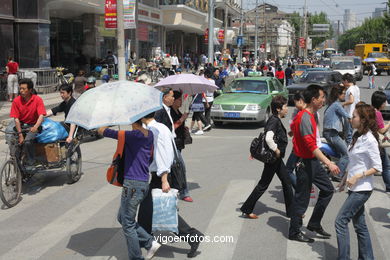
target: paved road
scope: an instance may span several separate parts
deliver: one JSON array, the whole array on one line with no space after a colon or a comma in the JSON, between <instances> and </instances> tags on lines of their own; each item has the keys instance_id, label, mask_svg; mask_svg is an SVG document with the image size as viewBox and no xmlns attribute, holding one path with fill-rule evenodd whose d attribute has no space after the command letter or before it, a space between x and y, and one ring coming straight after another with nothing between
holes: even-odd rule
<instances>
[{"instance_id":1,"label":"paved road","mask_svg":"<svg viewBox=\"0 0 390 260\"><path fill-rule=\"evenodd\" d=\"M261 215L256 221L240 218L239 208L259 179L263 166L260 162L248 160L248 150L250 142L261 130L258 126L248 125L228 125L223 128L214 129L203 136L194 136L194 143L184 150L184 157L187 165L190 191L195 202L191 203L179 201L180 214L193 226L210 236L233 236L233 243L205 243L201 245L197 259L237 260L252 259L287 259L292 260L335 259L337 254L337 245L334 228L334 218L346 197L346 193L335 193L323 221L324 229L332 233L332 238L326 240L318 238L314 244L305 244L287 240L289 220L284 214L284 205L280 182L276 177L267 191L257 204L254 213ZM66 185L66 177L63 172L47 172L36 175L24 189L23 200L15 207L11 209L0 208L0 259L10 260L31 259L61 260L66 259L127 259L126 247L120 227L116 220L116 216L121 190L105 183L105 173L115 148L114 140L103 139L82 145L84 177L77 183L72 185ZM387 216L390 206L390 199L384 191L384 187L381 177L375 177L375 191L366 205L366 218L372 238L376 259L390 259L390 220ZM159 250L155 259L185 259L189 246L184 243L169 243ZM356 236L351 229L351 247L352 259L357 259L357 247ZM362 99L368 102L372 91L362 88ZM4 159L6 148L4 141L0 141L0 156ZM377 78L379 84L387 82L390 77L382 76ZM360 86L367 87L366 77ZM309 236L316 237L313 233L305 230ZM305 215L310 216L311 206ZM291 143L288 147L288 154L291 149ZM309 220L306 216L304 223Z\"/></svg>"}]
</instances>

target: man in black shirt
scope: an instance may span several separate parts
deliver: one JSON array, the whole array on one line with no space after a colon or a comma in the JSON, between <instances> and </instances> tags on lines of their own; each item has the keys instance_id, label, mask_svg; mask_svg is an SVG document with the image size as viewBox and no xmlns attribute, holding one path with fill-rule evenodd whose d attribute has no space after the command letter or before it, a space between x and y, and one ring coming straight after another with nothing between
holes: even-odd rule
<instances>
[{"instance_id":1,"label":"man in black shirt","mask_svg":"<svg viewBox=\"0 0 390 260\"><path fill-rule=\"evenodd\" d=\"M72 86L63 84L60 88L60 93L61 97L64 101L58 105L50 110L46 111L46 116L48 117L54 115L55 115L59 112L64 112L65 114L65 120L71 108L71 106L75 103L76 99L72 96L73 92ZM69 134L67 139L66 140L67 144L68 143L72 142L74 133L76 128L76 125L72 124L70 126L66 124L63 124L66 129L69 130Z\"/></svg>"},{"instance_id":2,"label":"man in black shirt","mask_svg":"<svg viewBox=\"0 0 390 260\"><path fill-rule=\"evenodd\" d=\"M288 63L288 67L285 70L286 86L291 85L293 82L293 74L294 72L291 66L291 63Z\"/></svg>"}]
</instances>

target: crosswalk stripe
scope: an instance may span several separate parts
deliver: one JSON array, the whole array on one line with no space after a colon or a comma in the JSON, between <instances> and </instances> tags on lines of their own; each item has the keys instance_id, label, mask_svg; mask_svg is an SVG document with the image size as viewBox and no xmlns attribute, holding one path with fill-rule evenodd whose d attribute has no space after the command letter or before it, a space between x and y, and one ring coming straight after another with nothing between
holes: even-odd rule
<instances>
[{"instance_id":1,"label":"crosswalk stripe","mask_svg":"<svg viewBox=\"0 0 390 260\"><path fill-rule=\"evenodd\" d=\"M383 251L385 256L390 256L390 228L384 227L384 224L390 224L388 219L387 214L390 210L389 208L389 204L384 202L388 202L389 198L387 194L380 191L374 190L371 196L366 203L366 213L365 211L366 220L370 221L372 226L373 227L379 242L380 246ZM372 238L374 236L373 232L369 230Z\"/></svg>"},{"instance_id":2,"label":"crosswalk stripe","mask_svg":"<svg viewBox=\"0 0 390 260\"><path fill-rule=\"evenodd\" d=\"M119 189L110 185L106 185L84 200L47 225L39 231L17 245L5 254L0 257L3 259L11 260L13 259L17 260L22 259L38 259L47 251L64 238L68 236L71 232L79 227L86 221L93 216L100 210L113 200L119 196Z\"/></svg>"},{"instance_id":3,"label":"crosswalk stripe","mask_svg":"<svg viewBox=\"0 0 390 260\"><path fill-rule=\"evenodd\" d=\"M317 240L313 243L316 243L316 250L312 250L314 248L306 243L296 242L298 241L287 240L286 260L301 260L303 255L304 257L305 255L305 259L322 259L325 254L325 247L324 243L320 240ZM307 223L311 216L314 208L314 207L309 206L305 214L306 216L303 220L303 226L307 226Z\"/></svg>"},{"instance_id":4,"label":"crosswalk stripe","mask_svg":"<svg viewBox=\"0 0 390 260\"><path fill-rule=\"evenodd\" d=\"M232 209L232 205L238 205L242 200L242 194L248 191L248 187L254 187L255 180L231 180L226 190L206 230L205 235L211 236L211 240L215 236L230 236L234 238L233 243L201 243L199 249L202 253L196 257L199 259L211 259L220 260L232 259L244 220L245 219L237 217L239 213Z\"/></svg>"},{"instance_id":5,"label":"crosswalk stripe","mask_svg":"<svg viewBox=\"0 0 390 260\"><path fill-rule=\"evenodd\" d=\"M37 202L44 201L45 199L50 197L55 193L63 189L67 185L62 185L64 186L48 186L44 188L44 191L37 192L32 195L24 194L22 194L22 201L18 203L15 207L1 211L0 218L0 222L4 221L12 217L29 208L35 207ZM43 180L44 180L44 176L39 176L41 177L33 177L37 180L32 184L28 184L32 187L32 186L36 186L36 190L37 189L41 188L39 187Z\"/></svg>"}]
</instances>

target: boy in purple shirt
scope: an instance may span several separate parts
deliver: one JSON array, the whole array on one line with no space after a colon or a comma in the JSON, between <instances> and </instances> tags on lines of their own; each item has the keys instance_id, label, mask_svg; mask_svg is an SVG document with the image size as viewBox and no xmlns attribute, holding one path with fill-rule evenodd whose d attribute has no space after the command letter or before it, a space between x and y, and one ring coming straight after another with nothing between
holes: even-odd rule
<instances>
[{"instance_id":1,"label":"boy in purple shirt","mask_svg":"<svg viewBox=\"0 0 390 260\"><path fill-rule=\"evenodd\" d=\"M127 243L129 259L144 259L140 247L143 247L148 250L146 259L151 259L161 245L136 222L135 219L138 207L148 193L149 183L149 167L152 155L153 139L153 132L144 128L143 129L141 119L132 125L132 131L125 131L125 144L124 148L125 166L124 180L121 201L121 205L118 214L118 221L121 223ZM118 131L103 127L98 130L99 134L109 138L118 139Z\"/></svg>"}]
</instances>

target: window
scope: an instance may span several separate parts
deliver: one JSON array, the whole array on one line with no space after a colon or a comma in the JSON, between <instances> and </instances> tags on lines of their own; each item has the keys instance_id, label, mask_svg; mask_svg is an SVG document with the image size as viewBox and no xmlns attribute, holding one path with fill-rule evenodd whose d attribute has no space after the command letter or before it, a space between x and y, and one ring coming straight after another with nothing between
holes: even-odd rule
<instances>
[{"instance_id":1,"label":"window","mask_svg":"<svg viewBox=\"0 0 390 260\"><path fill-rule=\"evenodd\" d=\"M268 80L269 90L270 88L270 93L271 93L276 90L274 84L272 80L270 80L269 82Z\"/></svg>"},{"instance_id":2,"label":"window","mask_svg":"<svg viewBox=\"0 0 390 260\"><path fill-rule=\"evenodd\" d=\"M38 17L38 5L37 0L17 0L17 16L18 18L27 19L37 19Z\"/></svg>"},{"instance_id":3,"label":"window","mask_svg":"<svg viewBox=\"0 0 390 260\"><path fill-rule=\"evenodd\" d=\"M0 68L4 68L6 64L8 56L14 56L14 33L13 26L12 22L4 21L4 22L0 20L0 45L2 49L0 53Z\"/></svg>"},{"instance_id":4,"label":"window","mask_svg":"<svg viewBox=\"0 0 390 260\"><path fill-rule=\"evenodd\" d=\"M13 16L13 0L1 0L0 9L0 14L3 15L9 16Z\"/></svg>"}]
</instances>

